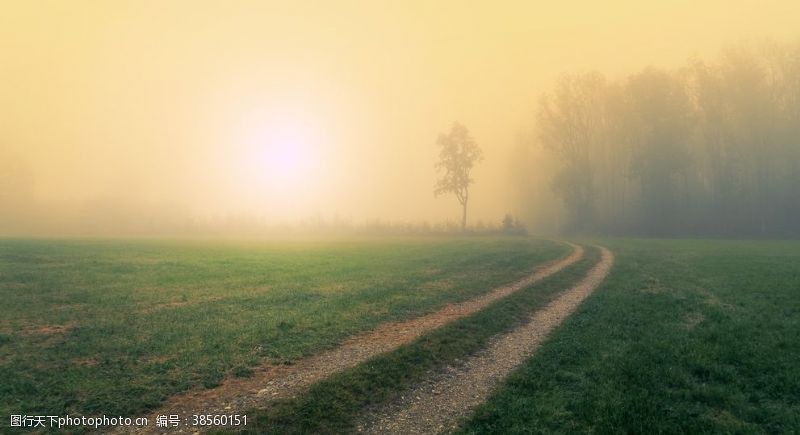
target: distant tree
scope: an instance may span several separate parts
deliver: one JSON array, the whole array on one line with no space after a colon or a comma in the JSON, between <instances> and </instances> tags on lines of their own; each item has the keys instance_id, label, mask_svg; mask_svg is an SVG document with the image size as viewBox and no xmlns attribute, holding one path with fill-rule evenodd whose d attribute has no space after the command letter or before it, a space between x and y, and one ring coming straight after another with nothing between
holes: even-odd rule
<instances>
[{"instance_id":1,"label":"distant tree","mask_svg":"<svg viewBox=\"0 0 800 435\"><path fill-rule=\"evenodd\" d=\"M800 235L800 51L800 43L733 47L715 61L692 61L686 68L670 71L649 68L625 78L607 81L595 73L565 76L552 92L543 97L536 121L537 143L555 159L547 177L556 196L563 202L565 215L564 231L593 233L667 235L690 234L729 235ZM525 210L548 210L550 200L528 187L530 201ZM542 176L530 179L543 186ZM530 160L529 167L536 168L537 161Z\"/></svg>"},{"instance_id":2,"label":"distant tree","mask_svg":"<svg viewBox=\"0 0 800 435\"><path fill-rule=\"evenodd\" d=\"M469 186L474 180L469 176L474 164L482 159L482 152L465 127L456 121L448 134L441 134L438 138L437 143L440 147L439 160L435 166L438 172L443 172L442 176L437 181L434 191L435 196L451 193L455 195L462 207L461 231L465 231L467 218L467 207L469 199Z\"/></svg>"},{"instance_id":3,"label":"distant tree","mask_svg":"<svg viewBox=\"0 0 800 435\"><path fill-rule=\"evenodd\" d=\"M506 214L503 219L502 222L503 231L506 232L512 232L515 228L515 222L513 216L510 214Z\"/></svg>"},{"instance_id":4,"label":"distant tree","mask_svg":"<svg viewBox=\"0 0 800 435\"><path fill-rule=\"evenodd\" d=\"M589 232L595 221L597 193L593 173L596 169L597 157L597 150L602 137L599 133L603 124L603 101L607 86L605 79L601 74L593 72L580 75L566 76L560 80L553 95L543 96L538 113L539 139L542 145L556 155L563 164L551 183L555 193L562 198L568 215L567 230L573 232Z\"/></svg>"},{"instance_id":5,"label":"distant tree","mask_svg":"<svg viewBox=\"0 0 800 435\"><path fill-rule=\"evenodd\" d=\"M502 231L507 234L522 235L527 235L527 231L524 225L516 218L511 214L507 213L501 222L502 227Z\"/></svg>"},{"instance_id":6,"label":"distant tree","mask_svg":"<svg viewBox=\"0 0 800 435\"><path fill-rule=\"evenodd\" d=\"M635 138L636 147L630 151L630 174L632 179L638 182L640 194L641 230L648 234L660 234L673 233L680 222L681 201L685 202L687 187L683 188L684 196L680 197L678 193L687 183L687 176L691 166L691 156L687 145L692 132L694 114L684 84L676 77L666 72L649 68L629 78L627 86L627 101L634 116L630 129Z\"/></svg>"}]
</instances>

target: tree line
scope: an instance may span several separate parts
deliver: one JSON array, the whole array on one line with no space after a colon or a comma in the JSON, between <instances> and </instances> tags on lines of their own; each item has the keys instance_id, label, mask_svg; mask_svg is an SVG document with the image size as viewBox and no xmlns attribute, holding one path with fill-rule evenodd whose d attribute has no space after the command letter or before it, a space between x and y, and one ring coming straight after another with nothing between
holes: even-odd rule
<instances>
[{"instance_id":1,"label":"tree line","mask_svg":"<svg viewBox=\"0 0 800 435\"><path fill-rule=\"evenodd\" d=\"M550 187L564 208L560 229L573 233L664 235L800 235L800 44L764 44L756 46L741 46L728 49L712 62L693 60L677 70L648 68L626 77L611 80L596 72L563 76L554 89L542 97L536 118L536 143L555 161Z\"/></svg>"}]
</instances>

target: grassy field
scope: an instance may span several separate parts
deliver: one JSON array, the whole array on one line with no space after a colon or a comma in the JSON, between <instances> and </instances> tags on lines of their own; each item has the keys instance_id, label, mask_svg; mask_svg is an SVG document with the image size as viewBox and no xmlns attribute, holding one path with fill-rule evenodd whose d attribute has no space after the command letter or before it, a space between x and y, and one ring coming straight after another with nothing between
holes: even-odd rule
<instances>
[{"instance_id":1,"label":"grassy field","mask_svg":"<svg viewBox=\"0 0 800 435\"><path fill-rule=\"evenodd\" d=\"M583 259L562 271L508 297L497 301L475 314L452 322L421 336L416 340L395 350L369 360L351 369L340 372L318 383L297 398L279 401L271 405L269 409L252 413L256 418L246 429L246 433L302 434L323 433L337 434L351 432L360 414L371 405L378 405L397 398L434 371L453 364L485 347L491 338L509 330L528 319L530 313L542 307L562 291L580 279L599 259L599 251L591 248Z\"/></svg>"},{"instance_id":2,"label":"grassy field","mask_svg":"<svg viewBox=\"0 0 800 435\"><path fill-rule=\"evenodd\" d=\"M0 240L0 414L138 414L178 391L216 385L226 376L245 376L261 361L288 361L317 352L381 322L420 315L451 301L462 300L523 276L538 264L567 254L565 245L520 238L368 238L319 241L255 242L155 240ZM610 247L617 256L611 275L544 344L461 428L462 433L594 432L599 433L800 433L800 242L605 239L586 241ZM582 276L599 257L596 249L589 249L584 259L557 274L473 314L425 334L413 342L321 381L294 399L277 401L267 410L255 411L248 432L312 433L349 431L365 409L394 399L434 372L483 348L491 338L512 328Z\"/></svg>"},{"instance_id":3,"label":"grassy field","mask_svg":"<svg viewBox=\"0 0 800 435\"><path fill-rule=\"evenodd\" d=\"M270 243L161 240L0 240L0 415L21 414L113 414L131 416L158 405L165 397L188 388L216 386L225 376L248 376L251 367L266 359L277 361L291 360L331 346L345 337L383 322L419 315L452 301L465 299L526 275L535 265L564 255L569 248L550 242L519 238L440 238L364 239Z\"/></svg>"},{"instance_id":4,"label":"grassy field","mask_svg":"<svg viewBox=\"0 0 800 435\"><path fill-rule=\"evenodd\" d=\"M538 354L508 379L505 385L462 427L463 433L800 433L800 242L653 240L600 240L617 254L617 264L606 282L551 337Z\"/></svg>"}]
</instances>

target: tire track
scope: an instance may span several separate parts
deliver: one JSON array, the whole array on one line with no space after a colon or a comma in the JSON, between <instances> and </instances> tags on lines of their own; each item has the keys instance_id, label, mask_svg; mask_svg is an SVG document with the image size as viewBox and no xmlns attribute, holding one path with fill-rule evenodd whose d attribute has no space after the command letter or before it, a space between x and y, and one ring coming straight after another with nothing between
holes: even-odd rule
<instances>
[{"instance_id":1,"label":"tire track","mask_svg":"<svg viewBox=\"0 0 800 435\"><path fill-rule=\"evenodd\" d=\"M403 434L436 433L453 431L457 426L459 419L467 416L478 405L484 402L493 389L498 385L518 366L528 359L551 332L579 306L605 278L612 267L614 256L609 250L601 247L601 259L578 284L562 293L545 307L535 312L527 323L495 339L483 350L466 360L463 366L449 368L433 376L404 395L400 400L367 412L356 426L359 433L376 434L394 433Z\"/></svg>"},{"instance_id":2,"label":"tire track","mask_svg":"<svg viewBox=\"0 0 800 435\"><path fill-rule=\"evenodd\" d=\"M188 391L171 397L160 408L146 415L151 424L144 427L117 427L111 433L159 433L167 430L155 427L156 417L160 415L177 415L184 417L196 414L241 414L250 409L264 407L273 400L291 397L315 383L337 372L357 365L377 355L391 351L431 330L439 327L453 320L473 314L494 302L550 276L577 262L585 255L583 247L571 244L573 250L566 257L546 263L524 278L511 284L496 288L478 297L458 303L449 304L435 312L405 321L384 323L369 332L358 334L347 339L337 347L294 362L290 365L265 364L255 369L253 375L247 378L230 378L214 389ZM183 426L168 431L172 433L193 432L196 428Z\"/></svg>"}]
</instances>

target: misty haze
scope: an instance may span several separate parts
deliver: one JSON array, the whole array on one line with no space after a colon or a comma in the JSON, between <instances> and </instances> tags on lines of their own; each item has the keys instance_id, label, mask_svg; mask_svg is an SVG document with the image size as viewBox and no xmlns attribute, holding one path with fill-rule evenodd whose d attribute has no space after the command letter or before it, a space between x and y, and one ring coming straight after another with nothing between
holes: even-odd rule
<instances>
[{"instance_id":1,"label":"misty haze","mask_svg":"<svg viewBox=\"0 0 800 435\"><path fill-rule=\"evenodd\" d=\"M452 2L128 1L10 1L0 16L0 383L0 433L800 433L800 125L800 3L789 1Z\"/></svg>"}]
</instances>

